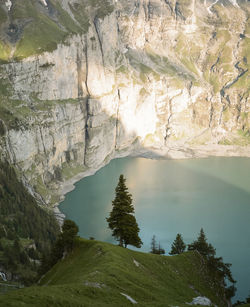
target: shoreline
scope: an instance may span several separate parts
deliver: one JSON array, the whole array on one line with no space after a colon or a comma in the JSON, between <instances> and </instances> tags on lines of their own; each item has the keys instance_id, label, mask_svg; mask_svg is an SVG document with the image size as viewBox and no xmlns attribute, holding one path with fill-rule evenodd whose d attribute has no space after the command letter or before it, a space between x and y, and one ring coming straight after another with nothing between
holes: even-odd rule
<instances>
[{"instance_id":1,"label":"shoreline","mask_svg":"<svg viewBox=\"0 0 250 307\"><path fill-rule=\"evenodd\" d=\"M158 160L158 159L165 160L193 159L215 157L223 157L227 158L234 157L250 158L250 146L222 145L212 144L210 145L202 145L190 147L183 146L180 149L180 146L176 146L160 148L148 147L150 148L134 148L128 149L122 152L114 152L108 159L103 161L98 167L93 168L89 168L85 171L80 173L68 180L62 183L59 192L60 197L60 201L53 205L52 209L57 220L60 226L62 225L65 218L65 215L60 211L59 206L61 202L65 200L65 195L75 189L75 183L86 177L94 175L100 169L109 164L111 160L121 158L130 157L134 157Z\"/></svg>"}]
</instances>

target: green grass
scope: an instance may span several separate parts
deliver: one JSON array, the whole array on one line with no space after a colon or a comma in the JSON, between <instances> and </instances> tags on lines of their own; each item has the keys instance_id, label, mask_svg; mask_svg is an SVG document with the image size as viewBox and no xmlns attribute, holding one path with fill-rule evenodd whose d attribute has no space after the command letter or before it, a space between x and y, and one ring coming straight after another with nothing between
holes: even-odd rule
<instances>
[{"instance_id":1,"label":"green grass","mask_svg":"<svg viewBox=\"0 0 250 307\"><path fill-rule=\"evenodd\" d=\"M147 54L151 60L153 62L158 66L159 70L160 73L169 75L170 76L176 76L180 75L180 74L177 68L174 64L170 62L168 58L164 56L160 57L160 56L152 52L149 52L148 50ZM145 73L148 71L144 69L144 70L141 71Z\"/></svg>"},{"instance_id":2,"label":"green grass","mask_svg":"<svg viewBox=\"0 0 250 307\"><path fill-rule=\"evenodd\" d=\"M25 101L17 100L10 98L13 94L13 88L10 82L7 78L1 77L0 73L0 117L8 128L16 129L21 127L26 127L29 118L37 119L37 112L42 111L50 111L54 106L59 104L64 105L71 103L78 103L78 99L52 100L42 100L42 101L37 98L37 94L34 93L30 95L30 99L34 102L35 107L30 108ZM50 63L46 63L39 68L43 69L54 65ZM4 77L4 72L2 74Z\"/></svg>"},{"instance_id":3,"label":"green grass","mask_svg":"<svg viewBox=\"0 0 250 307\"><path fill-rule=\"evenodd\" d=\"M1 74L0 76L0 98L4 97L9 96L10 92L12 92L12 88L11 84L8 79L3 77L1 79Z\"/></svg>"},{"instance_id":4,"label":"green grass","mask_svg":"<svg viewBox=\"0 0 250 307\"><path fill-rule=\"evenodd\" d=\"M199 57L201 50L201 46L197 44L197 42L193 40L187 40L187 37L183 34L182 33L178 36L177 43L175 48L175 52L178 57L179 57L181 62L189 72L197 76L199 75L196 67L195 64Z\"/></svg>"},{"instance_id":5,"label":"green grass","mask_svg":"<svg viewBox=\"0 0 250 307\"><path fill-rule=\"evenodd\" d=\"M65 180L67 180L79 174L79 173L84 171L84 167L82 165L72 166L72 165L65 162L62 165L62 175Z\"/></svg>"},{"instance_id":6,"label":"green grass","mask_svg":"<svg viewBox=\"0 0 250 307\"><path fill-rule=\"evenodd\" d=\"M41 53L45 51L53 51L59 43L64 43L69 35L80 33L86 33L90 25L89 20L90 16L97 17L101 19L110 14L115 8L106 0L105 1L97 0L85 0L79 4L69 5L74 18L71 17L69 13L64 10L59 0L52 0L50 1L55 13L51 16L41 9L41 5L35 0L22 0L14 3L10 13L11 18L13 22L21 22L24 26L21 37L16 44L16 49L14 55L14 60L21 60L32 55ZM0 61L7 61L10 51L7 45L0 41ZM6 13L0 8L0 24L6 20Z\"/></svg>"},{"instance_id":7,"label":"green grass","mask_svg":"<svg viewBox=\"0 0 250 307\"><path fill-rule=\"evenodd\" d=\"M16 50L14 54L15 59L19 60L34 54L39 54L45 51L52 51L56 48L58 43L63 41L67 35L67 28L63 29L59 24L64 18L69 24L71 29L72 27L69 21L70 17L66 18L62 13L62 11L58 11L58 17L59 21L57 22L51 19L46 15L38 11L35 0L24 0L15 3L11 12L13 20L28 20L30 21L24 28L22 36L20 40L16 46Z\"/></svg>"},{"instance_id":8,"label":"green grass","mask_svg":"<svg viewBox=\"0 0 250 307\"><path fill-rule=\"evenodd\" d=\"M83 33L84 31L85 30L80 28L71 17L68 12L65 11L62 7L60 1L52 0L51 2L53 3L58 13L57 14L59 23L64 26L67 31L68 32L74 34L79 33Z\"/></svg>"},{"instance_id":9,"label":"green grass","mask_svg":"<svg viewBox=\"0 0 250 307\"><path fill-rule=\"evenodd\" d=\"M27 116L31 115L31 109L25 106L19 107L15 109L12 108L13 104L11 103L14 101L9 101L6 99L1 97L1 94L0 96L0 117L1 119L9 129L18 129L22 126L24 129L26 126L25 121L27 118Z\"/></svg>"},{"instance_id":10,"label":"green grass","mask_svg":"<svg viewBox=\"0 0 250 307\"><path fill-rule=\"evenodd\" d=\"M165 75L170 78L169 82L173 83L176 86L182 88L185 81L190 80L194 81L194 78L187 69L176 64L170 61L167 57L158 55L150 48L146 48L146 54L152 63L148 65L141 63L136 54L131 52L126 53L126 57L129 59L130 65L134 68L135 72L135 78L137 83L142 84L149 82L147 76L151 75L157 82L161 79L161 75Z\"/></svg>"},{"instance_id":11,"label":"green grass","mask_svg":"<svg viewBox=\"0 0 250 307\"><path fill-rule=\"evenodd\" d=\"M242 131L244 130L239 130L238 129L237 134L233 134L230 138L225 138L220 141L219 140L219 144L224 145L231 145L246 146L250 145L250 130Z\"/></svg>"},{"instance_id":12,"label":"green grass","mask_svg":"<svg viewBox=\"0 0 250 307\"><path fill-rule=\"evenodd\" d=\"M13 94L13 89L11 84L9 80L6 78L4 78L4 72L2 78L0 73L0 118L5 124L8 128L14 128L12 129L18 128L21 122L21 118L23 118L23 113L22 115L21 109L17 109L17 101L12 101L8 98ZM21 108L23 109L28 109L25 107ZM26 113L24 115L25 116L28 114Z\"/></svg>"},{"instance_id":13,"label":"green grass","mask_svg":"<svg viewBox=\"0 0 250 307\"><path fill-rule=\"evenodd\" d=\"M243 130L238 130L238 135L242 138L243 138L246 143L249 144L250 144L250 130L245 131Z\"/></svg>"},{"instance_id":14,"label":"green grass","mask_svg":"<svg viewBox=\"0 0 250 307\"><path fill-rule=\"evenodd\" d=\"M223 297L217 284L213 285L202 259L199 254L190 252L174 257L137 252L102 242L80 239L72 253L53 267L41 281L41 286L35 286L11 292L1 296L0 306L45 306L130 306L131 304L121 293L127 294L138 302L137 306L187 306L185 302L191 302L194 297L198 296L196 291L209 298L220 307L224 306L219 297ZM139 266L135 265L134 260L138 262Z\"/></svg>"},{"instance_id":15,"label":"green grass","mask_svg":"<svg viewBox=\"0 0 250 307\"><path fill-rule=\"evenodd\" d=\"M242 89L246 89L246 93L249 93L250 92L249 85L250 81L250 77L247 71L243 76L238 79L237 82L235 82L232 86L232 87Z\"/></svg>"},{"instance_id":16,"label":"green grass","mask_svg":"<svg viewBox=\"0 0 250 307\"><path fill-rule=\"evenodd\" d=\"M145 88L141 88L139 95L142 96L144 96L148 94L147 90Z\"/></svg>"},{"instance_id":17,"label":"green grass","mask_svg":"<svg viewBox=\"0 0 250 307\"><path fill-rule=\"evenodd\" d=\"M31 55L35 54L39 54L45 51L52 51L56 48L58 43L63 41L68 34L61 29L51 20L42 15L38 15L35 23L31 23L25 27L22 39L19 42L16 47L16 52L15 50L14 57L18 60L20 60Z\"/></svg>"},{"instance_id":18,"label":"green grass","mask_svg":"<svg viewBox=\"0 0 250 307\"><path fill-rule=\"evenodd\" d=\"M2 281L0 281L0 295L2 295L3 294L17 289L20 288L20 284L19 284L16 282L8 282L7 286L6 283Z\"/></svg>"},{"instance_id":19,"label":"green grass","mask_svg":"<svg viewBox=\"0 0 250 307\"><path fill-rule=\"evenodd\" d=\"M194 63L195 62L189 59L182 59L182 63L189 71L198 76L199 75Z\"/></svg>"},{"instance_id":20,"label":"green grass","mask_svg":"<svg viewBox=\"0 0 250 307\"><path fill-rule=\"evenodd\" d=\"M128 74L128 67L127 67L123 65L121 65L116 71L117 74L121 73L122 74Z\"/></svg>"},{"instance_id":21,"label":"green grass","mask_svg":"<svg viewBox=\"0 0 250 307\"><path fill-rule=\"evenodd\" d=\"M113 5L111 5L109 1L105 0L87 0L88 4L97 8L96 15L98 18L103 19L104 19L105 16L110 14L112 13L114 9Z\"/></svg>"},{"instance_id":22,"label":"green grass","mask_svg":"<svg viewBox=\"0 0 250 307\"><path fill-rule=\"evenodd\" d=\"M107 1L93 0L95 1L86 0L80 4L76 4L70 7L75 19L75 21L62 7L60 1L56 0L51 0L51 3L56 12L53 17L51 17L42 11L39 11L37 1L33 0L22 0L14 3L10 12L12 21L21 21L27 24L23 28L22 36L16 45L16 49L14 55L15 60L21 60L32 55L41 53L45 51L53 51L59 43L65 42L66 38L72 34L81 33L86 33L89 27L89 10L91 10L93 15L102 19L113 11L113 6ZM7 61L10 53L9 46L0 41L0 61L3 62ZM0 8L0 18L2 24L6 19L6 13Z\"/></svg>"},{"instance_id":23,"label":"green grass","mask_svg":"<svg viewBox=\"0 0 250 307\"><path fill-rule=\"evenodd\" d=\"M28 1L30 0L23 0L23 1L15 3L10 12L10 15L12 19L20 19L32 17L36 17L37 13L34 0Z\"/></svg>"},{"instance_id":24,"label":"green grass","mask_svg":"<svg viewBox=\"0 0 250 307\"><path fill-rule=\"evenodd\" d=\"M86 6L85 3L74 3L73 5L69 4L71 11L73 14L76 21L77 21L81 28L82 33L86 33L90 25L89 21L89 17L86 10Z\"/></svg>"},{"instance_id":25,"label":"green grass","mask_svg":"<svg viewBox=\"0 0 250 307\"><path fill-rule=\"evenodd\" d=\"M8 57L10 52L10 48L7 44L2 41L0 41L0 64L8 61ZM7 19L6 14L0 6L0 29L1 27L1 26L6 20Z\"/></svg>"},{"instance_id":26,"label":"green grass","mask_svg":"<svg viewBox=\"0 0 250 307\"><path fill-rule=\"evenodd\" d=\"M231 79L226 80L224 76L226 76L226 73L233 72L233 66L231 62L232 60L232 49L228 43L230 42L231 36L227 30L222 30L220 29L216 31L215 44L213 48L213 52L210 52L207 56L205 62L204 72L204 76L205 80L211 84L213 88L214 93L218 93L221 88L223 84L224 84ZM223 79L219 72L219 71L223 71ZM213 67L213 70L210 69Z\"/></svg>"},{"instance_id":27,"label":"green grass","mask_svg":"<svg viewBox=\"0 0 250 307\"><path fill-rule=\"evenodd\" d=\"M243 60L241 61L240 66L241 67L245 70L249 69L248 70L241 78L239 78L237 82L233 84L233 87L242 89L243 88L247 89L247 93L249 93L249 86L250 78L249 74L250 66L250 38L248 37L246 37L242 39L241 46L241 56ZM249 36L250 30L250 25L248 21L248 24L246 28L246 32Z\"/></svg>"},{"instance_id":28,"label":"green grass","mask_svg":"<svg viewBox=\"0 0 250 307\"><path fill-rule=\"evenodd\" d=\"M67 12L61 7L60 1L56 0L50 0L51 4L56 11L55 15L53 19L46 15L42 12L39 12L38 7L36 3L38 1L30 0L23 0L23 1L15 3L13 8L11 12L12 14L12 18L17 19L32 19L32 23L31 23L34 28L34 31L38 34L37 41L38 41L45 35L49 34L49 31L53 32L49 35L48 40L49 42L51 39L51 34L58 35L58 31L63 32L77 33L81 32L81 28L77 25ZM58 41L62 40L60 36L55 39ZM34 37L31 37L32 42ZM42 45L39 47L43 47Z\"/></svg>"},{"instance_id":29,"label":"green grass","mask_svg":"<svg viewBox=\"0 0 250 307\"><path fill-rule=\"evenodd\" d=\"M227 109L226 107L222 114L223 121L226 122L230 120L231 119L231 115L230 110L227 106Z\"/></svg>"}]
</instances>

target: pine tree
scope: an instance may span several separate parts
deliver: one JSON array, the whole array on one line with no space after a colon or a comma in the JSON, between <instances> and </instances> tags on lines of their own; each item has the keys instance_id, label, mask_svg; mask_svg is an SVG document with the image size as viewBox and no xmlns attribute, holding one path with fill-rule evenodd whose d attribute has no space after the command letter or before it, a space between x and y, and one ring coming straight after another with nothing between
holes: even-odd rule
<instances>
[{"instance_id":1,"label":"pine tree","mask_svg":"<svg viewBox=\"0 0 250 307\"><path fill-rule=\"evenodd\" d=\"M132 197L127 188L125 184L125 179L123 175L120 175L118 184L115 190L115 198L112 202L113 207L108 218L106 218L109 227L112 231L112 235L119 241L119 245L127 247L127 245L132 245L139 248L143 244L138 234L139 232L139 228L134 215L134 208L132 204Z\"/></svg>"},{"instance_id":2,"label":"pine tree","mask_svg":"<svg viewBox=\"0 0 250 307\"><path fill-rule=\"evenodd\" d=\"M214 247L210 244L207 243L207 241L203 228L201 228L198 238L192 243L188 245L188 249L189 251L196 250L201 254L206 257L210 257L215 255L216 252Z\"/></svg>"},{"instance_id":3,"label":"pine tree","mask_svg":"<svg viewBox=\"0 0 250 307\"><path fill-rule=\"evenodd\" d=\"M153 235L151 243L151 249L150 253L157 254L165 254L165 251L161 246L159 242L158 247L157 246L156 237L157 236Z\"/></svg>"},{"instance_id":4,"label":"pine tree","mask_svg":"<svg viewBox=\"0 0 250 307\"><path fill-rule=\"evenodd\" d=\"M62 232L60 235L61 239L63 243L64 249L66 252L70 251L73 249L73 245L75 241L79 229L75 222L71 220L67 219L65 219L62 228Z\"/></svg>"},{"instance_id":5,"label":"pine tree","mask_svg":"<svg viewBox=\"0 0 250 307\"><path fill-rule=\"evenodd\" d=\"M12 254L16 261L20 261L20 259L21 247L19 238L16 238L14 241L14 243L12 247Z\"/></svg>"},{"instance_id":6,"label":"pine tree","mask_svg":"<svg viewBox=\"0 0 250 307\"><path fill-rule=\"evenodd\" d=\"M67 219L63 222L62 228L62 232L59 234L57 239L53 246L51 251L49 255L47 254L43 254L41 261L41 265L39 269L39 274L42 275L46 272L54 265L66 254L72 251L75 242L77 238L77 234L79 230L79 229L75 222L71 220Z\"/></svg>"},{"instance_id":7,"label":"pine tree","mask_svg":"<svg viewBox=\"0 0 250 307\"><path fill-rule=\"evenodd\" d=\"M194 242L189 245L188 246L188 250L195 250L197 251L203 256L207 263L209 268L210 272L214 274L220 279L222 284L224 284L225 290L225 294L227 298L230 298L235 295L236 289L234 285L236 281L233 279L232 274L230 268L231 264L227 263L224 263L222 257L215 257L216 253L215 249L211 244L207 243L207 240L203 229L201 228L198 238ZM227 281L232 282L230 283L234 284L226 288L227 284Z\"/></svg>"},{"instance_id":8,"label":"pine tree","mask_svg":"<svg viewBox=\"0 0 250 307\"><path fill-rule=\"evenodd\" d=\"M171 247L171 252L168 254L173 255L180 254L184 252L186 248L186 246L182 238L181 234L178 233L175 240L174 241Z\"/></svg>"},{"instance_id":9,"label":"pine tree","mask_svg":"<svg viewBox=\"0 0 250 307\"><path fill-rule=\"evenodd\" d=\"M250 293L246 299L246 303L250 303Z\"/></svg>"},{"instance_id":10,"label":"pine tree","mask_svg":"<svg viewBox=\"0 0 250 307\"><path fill-rule=\"evenodd\" d=\"M157 249L156 242L156 237L157 236L153 235L151 243L151 249L150 253L151 253L155 254Z\"/></svg>"},{"instance_id":11,"label":"pine tree","mask_svg":"<svg viewBox=\"0 0 250 307\"><path fill-rule=\"evenodd\" d=\"M157 255L158 254L162 255L165 254L165 250L161 247L160 243L159 243L157 251Z\"/></svg>"}]
</instances>

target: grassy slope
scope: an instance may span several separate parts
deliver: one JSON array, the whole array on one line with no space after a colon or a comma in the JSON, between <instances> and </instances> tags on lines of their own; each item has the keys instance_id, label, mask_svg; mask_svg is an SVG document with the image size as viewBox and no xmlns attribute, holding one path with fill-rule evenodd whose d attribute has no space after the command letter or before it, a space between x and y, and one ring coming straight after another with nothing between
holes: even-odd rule
<instances>
[{"instance_id":1,"label":"grassy slope","mask_svg":"<svg viewBox=\"0 0 250 307\"><path fill-rule=\"evenodd\" d=\"M14 20L20 20L30 19L30 22L25 26L23 34L21 40L17 43L15 52L14 56L19 59L24 58L33 54L41 53L44 51L51 51L55 49L58 43L62 42L66 37L70 33L76 33L81 31L73 21L70 17L61 7L56 1L52 1L52 5L53 5L56 11L55 16L55 20L53 20L41 12L39 12L33 0L32 1L24 0L24 1L16 3L11 13Z\"/></svg>"},{"instance_id":2,"label":"grassy slope","mask_svg":"<svg viewBox=\"0 0 250 307\"><path fill-rule=\"evenodd\" d=\"M109 244L95 241L91 241L80 239L73 253L53 267L51 271L42 279L41 284L44 286L35 286L12 292L1 297L0 306L97 306L128 306L133 305L120 293L124 293L130 296L138 302L138 306L187 306L184 302L191 302L194 297L198 296L197 292L208 297L219 306L223 306L216 295L218 287L211 289L208 283L212 281L207 274L205 268L199 255L192 253L186 253L179 256L169 257L143 253L133 251ZM138 268L135 264L134 259L139 263ZM94 287L94 283L98 283L99 287Z\"/></svg>"},{"instance_id":3,"label":"grassy slope","mask_svg":"<svg viewBox=\"0 0 250 307\"><path fill-rule=\"evenodd\" d=\"M87 32L89 25L89 10L91 10L94 16L101 18L109 14L113 11L113 6L106 0L83 0L81 4L77 5L77 4L71 6L71 10L75 20L63 9L59 0L51 0L50 5L53 11L50 16L48 11L42 9L42 5L38 4L36 0L23 0L14 2L13 6L9 14L10 19L12 23L23 23L24 25L21 31L21 38L16 42L15 46L14 59L19 60L35 54L39 54L45 51L52 51L56 48L58 44L64 42L68 36L79 33L81 34ZM4 41L0 41L0 62L8 61L11 50L11 43ZM0 26L7 18L6 14L0 7Z\"/></svg>"}]
</instances>

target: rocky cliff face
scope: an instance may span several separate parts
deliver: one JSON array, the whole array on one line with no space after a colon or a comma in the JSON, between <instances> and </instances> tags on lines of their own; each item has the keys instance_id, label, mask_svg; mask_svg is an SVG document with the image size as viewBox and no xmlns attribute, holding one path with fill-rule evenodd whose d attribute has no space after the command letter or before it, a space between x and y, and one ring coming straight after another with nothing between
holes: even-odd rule
<instances>
[{"instance_id":1,"label":"rocky cliff face","mask_svg":"<svg viewBox=\"0 0 250 307\"><path fill-rule=\"evenodd\" d=\"M156 151L168 157L189 157L209 154L240 155L250 155L249 74L249 1L223 0L216 1L196 0L117 0L113 2L82 0L34 0L30 1L3 1L0 5L0 63L0 118L1 154L23 171L25 181L49 203L58 201L57 197L52 197L60 188L62 182L81 172L101 166L115 156Z\"/></svg>"}]
</instances>

